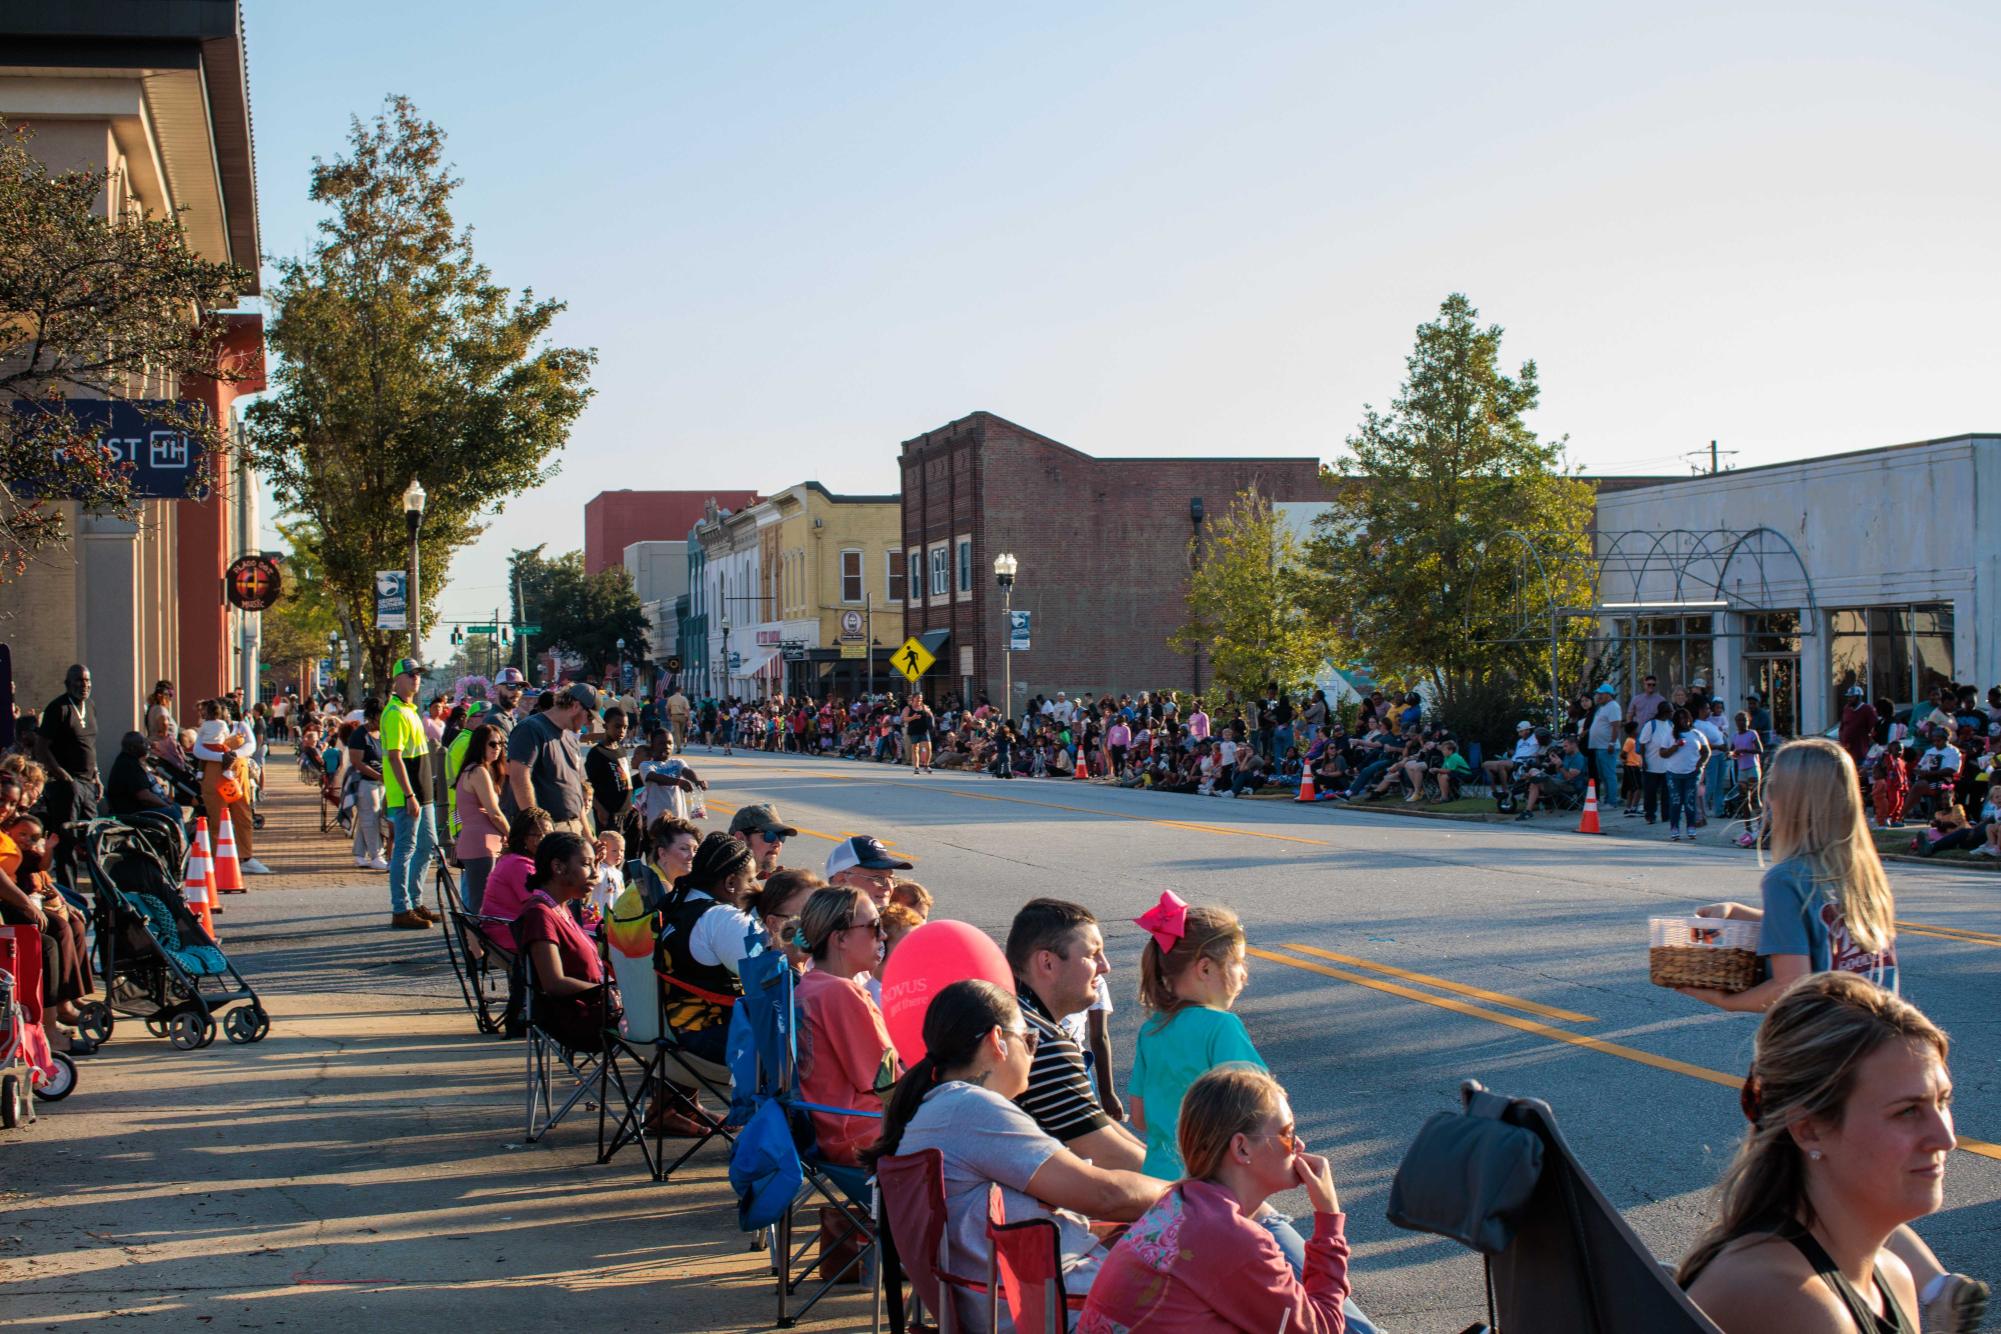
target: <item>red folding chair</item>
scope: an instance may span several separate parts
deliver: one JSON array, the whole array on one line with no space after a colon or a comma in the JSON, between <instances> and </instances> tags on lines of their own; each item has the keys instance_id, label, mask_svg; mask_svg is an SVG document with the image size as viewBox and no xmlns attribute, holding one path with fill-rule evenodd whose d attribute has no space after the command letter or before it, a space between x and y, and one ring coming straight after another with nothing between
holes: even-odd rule
<instances>
[{"instance_id":1,"label":"red folding chair","mask_svg":"<svg viewBox=\"0 0 2001 1334\"><path fill-rule=\"evenodd\" d=\"M1017 1334L1069 1334L1069 1313L1082 1310L1086 1297L1066 1292L1061 1261L1060 1235L1056 1224L1046 1216L1006 1223L1001 1189L995 1184L989 1191L987 1231L991 1252L989 1288L997 1287L1005 1299ZM989 1334L997 1334L997 1308L989 1323Z\"/></svg>"},{"instance_id":2,"label":"red folding chair","mask_svg":"<svg viewBox=\"0 0 2001 1334\"><path fill-rule=\"evenodd\" d=\"M940 1334L970 1334L961 1327L949 1290L956 1289L986 1297L991 1293L988 1285L952 1274L946 1267L947 1211L940 1150L928 1149L916 1153L882 1158L876 1168L883 1216L912 1289L919 1301L936 1315Z\"/></svg>"}]
</instances>

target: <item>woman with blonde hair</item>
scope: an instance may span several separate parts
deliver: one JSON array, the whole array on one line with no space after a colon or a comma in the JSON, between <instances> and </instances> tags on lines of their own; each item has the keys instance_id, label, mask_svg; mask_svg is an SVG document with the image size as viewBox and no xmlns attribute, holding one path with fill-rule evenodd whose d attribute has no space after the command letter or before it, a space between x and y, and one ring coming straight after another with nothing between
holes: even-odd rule
<instances>
[{"instance_id":1,"label":"woman with blonde hair","mask_svg":"<svg viewBox=\"0 0 2001 1334\"><path fill-rule=\"evenodd\" d=\"M1762 922L1759 954L1765 958L1766 978L1748 990L1732 994L1706 988L1680 987L1685 995L1729 1011L1766 1011L1791 984L1810 973L1834 970L1861 974L1890 992L1898 991L1893 896L1864 817L1857 774L1851 757L1831 740L1811 738L1788 743L1774 757L1765 781L1765 819L1774 860L1761 881L1762 906L1720 901L1697 908L1696 915Z\"/></svg>"},{"instance_id":2,"label":"woman with blonde hair","mask_svg":"<svg viewBox=\"0 0 2001 1334\"><path fill-rule=\"evenodd\" d=\"M1284 1089L1266 1072L1246 1064L1207 1071L1190 1085L1178 1116L1179 1151L1187 1172L1121 1237L1101 1266L1077 1326L1078 1334L1136 1330L1159 1334L1229 1329L1299 1331L1303 1334L1361 1333L1372 1327L1350 1304L1345 1220L1326 1158L1310 1153L1298 1133ZM1271 1195L1303 1185L1314 1212L1314 1233L1297 1267L1270 1231L1255 1220Z\"/></svg>"},{"instance_id":3,"label":"woman with blonde hair","mask_svg":"<svg viewBox=\"0 0 2001 1334\"><path fill-rule=\"evenodd\" d=\"M1946 1036L1913 1006L1853 973L1821 972L1796 983L1771 1007L1760 1027L1741 1102L1750 1127L1722 1183L1718 1218L1682 1263L1676 1278L1724 1334L1766 1334L1770 1329L1853 1330L1861 1334L1917 1334L1920 1307L1926 1330L1975 1330L1985 1310L1986 1287L1959 1275L1913 1273L1931 1259L1907 1224L1940 1208L1947 1155L1955 1146Z\"/></svg>"}]
</instances>

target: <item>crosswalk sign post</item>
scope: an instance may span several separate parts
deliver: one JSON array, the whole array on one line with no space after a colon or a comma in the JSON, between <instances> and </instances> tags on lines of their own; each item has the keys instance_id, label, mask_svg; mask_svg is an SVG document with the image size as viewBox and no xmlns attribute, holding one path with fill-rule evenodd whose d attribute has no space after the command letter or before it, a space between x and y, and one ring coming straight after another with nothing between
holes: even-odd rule
<instances>
[{"instance_id":1,"label":"crosswalk sign post","mask_svg":"<svg viewBox=\"0 0 2001 1334\"><path fill-rule=\"evenodd\" d=\"M891 657L891 663L913 685L936 661L935 656L922 645L917 638L911 637L904 642Z\"/></svg>"}]
</instances>

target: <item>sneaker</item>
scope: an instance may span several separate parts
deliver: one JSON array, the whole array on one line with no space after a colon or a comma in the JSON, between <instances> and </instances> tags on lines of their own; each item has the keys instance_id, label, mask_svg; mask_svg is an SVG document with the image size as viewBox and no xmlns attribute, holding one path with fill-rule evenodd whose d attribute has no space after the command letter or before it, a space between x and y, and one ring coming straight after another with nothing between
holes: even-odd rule
<instances>
[{"instance_id":1,"label":"sneaker","mask_svg":"<svg viewBox=\"0 0 2001 1334\"><path fill-rule=\"evenodd\" d=\"M1934 1284L1938 1289L1929 1300L1921 1300L1921 1326L1927 1331L1937 1331L1941 1334L1960 1334L1977 1330L1981 1325L1989 1299L1989 1285L1963 1274L1951 1273L1940 1277Z\"/></svg>"},{"instance_id":2,"label":"sneaker","mask_svg":"<svg viewBox=\"0 0 2001 1334\"><path fill-rule=\"evenodd\" d=\"M1525 811L1514 817L1516 822L1528 822L1531 818L1531 814Z\"/></svg>"},{"instance_id":3,"label":"sneaker","mask_svg":"<svg viewBox=\"0 0 2001 1334\"><path fill-rule=\"evenodd\" d=\"M391 928L428 930L432 924L429 919L414 911L407 911L393 914L390 922Z\"/></svg>"},{"instance_id":4,"label":"sneaker","mask_svg":"<svg viewBox=\"0 0 2001 1334\"><path fill-rule=\"evenodd\" d=\"M1672 843L1676 843L1681 841L1681 836L1677 833L1670 833L1667 840Z\"/></svg>"},{"instance_id":5,"label":"sneaker","mask_svg":"<svg viewBox=\"0 0 2001 1334\"><path fill-rule=\"evenodd\" d=\"M357 864L370 871L387 872L391 867L386 860L378 858L378 859Z\"/></svg>"},{"instance_id":6,"label":"sneaker","mask_svg":"<svg viewBox=\"0 0 2001 1334\"><path fill-rule=\"evenodd\" d=\"M241 864L242 873L254 875L267 875L272 873L268 868L254 858L245 860Z\"/></svg>"},{"instance_id":7,"label":"sneaker","mask_svg":"<svg viewBox=\"0 0 2001 1334\"><path fill-rule=\"evenodd\" d=\"M1623 811L1623 816L1627 818L1638 818L1642 813L1636 809L1627 809Z\"/></svg>"}]
</instances>

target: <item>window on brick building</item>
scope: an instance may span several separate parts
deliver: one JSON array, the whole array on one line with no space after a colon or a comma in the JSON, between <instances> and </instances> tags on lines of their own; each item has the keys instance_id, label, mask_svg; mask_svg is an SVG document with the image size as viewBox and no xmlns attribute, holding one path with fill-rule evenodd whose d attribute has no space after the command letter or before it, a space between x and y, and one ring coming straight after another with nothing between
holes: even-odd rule
<instances>
[{"instance_id":1,"label":"window on brick building","mask_svg":"<svg viewBox=\"0 0 2001 1334\"><path fill-rule=\"evenodd\" d=\"M885 552L886 600L893 604L902 602L905 595L904 558L903 553L896 551Z\"/></svg>"},{"instance_id":2,"label":"window on brick building","mask_svg":"<svg viewBox=\"0 0 2001 1334\"><path fill-rule=\"evenodd\" d=\"M973 585L972 556L972 539L968 536L959 536L955 541L956 592L961 600L970 599Z\"/></svg>"},{"instance_id":3,"label":"window on brick building","mask_svg":"<svg viewBox=\"0 0 2001 1334\"><path fill-rule=\"evenodd\" d=\"M924 603L925 570L921 548L910 548L907 554L907 596L910 604L920 606Z\"/></svg>"},{"instance_id":4,"label":"window on brick building","mask_svg":"<svg viewBox=\"0 0 2001 1334\"><path fill-rule=\"evenodd\" d=\"M951 589L950 558L948 544L940 543L929 548L929 593L934 598L949 597Z\"/></svg>"},{"instance_id":5,"label":"window on brick building","mask_svg":"<svg viewBox=\"0 0 2001 1334\"><path fill-rule=\"evenodd\" d=\"M841 567L841 600L845 603L861 603L864 598L864 587L863 552L858 549L845 549L840 553Z\"/></svg>"}]
</instances>

